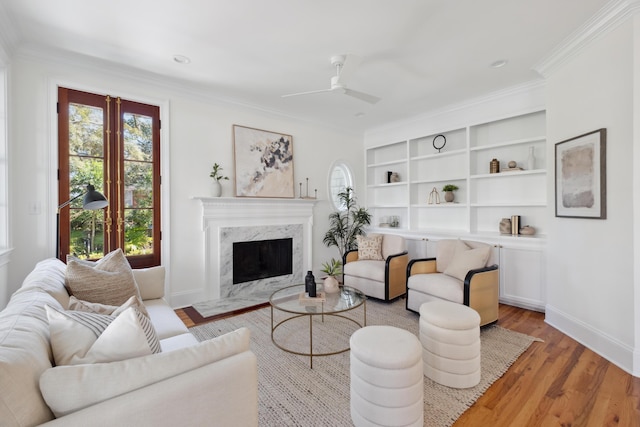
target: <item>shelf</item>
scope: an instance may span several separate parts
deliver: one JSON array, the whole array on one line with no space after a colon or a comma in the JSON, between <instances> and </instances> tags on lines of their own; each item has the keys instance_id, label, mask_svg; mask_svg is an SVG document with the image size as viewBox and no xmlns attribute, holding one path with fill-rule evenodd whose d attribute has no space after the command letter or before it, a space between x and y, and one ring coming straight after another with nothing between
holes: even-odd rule
<instances>
[{"instance_id":1,"label":"shelf","mask_svg":"<svg viewBox=\"0 0 640 427\"><path fill-rule=\"evenodd\" d=\"M466 207L469 206L465 203L458 203L454 202L452 203L442 202L439 204L412 204L411 207L414 208L455 208Z\"/></svg>"},{"instance_id":2,"label":"shelf","mask_svg":"<svg viewBox=\"0 0 640 427\"><path fill-rule=\"evenodd\" d=\"M471 203L470 207L478 207L482 208L487 207L487 208L496 207L546 207L547 205L546 201L540 202L535 202L518 202L514 203L510 202L500 203Z\"/></svg>"},{"instance_id":3,"label":"shelf","mask_svg":"<svg viewBox=\"0 0 640 427\"><path fill-rule=\"evenodd\" d=\"M406 186L408 182L404 181L400 181L402 182L391 183L375 184L369 185L366 187L371 189L375 188L382 188L398 186Z\"/></svg>"},{"instance_id":4,"label":"shelf","mask_svg":"<svg viewBox=\"0 0 640 427\"><path fill-rule=\"evenodd\" d=\"M412 157L410 157L411 162L412 161L424 160L428 159L429 160L436 159L444 157L457 155L464 154L466 153L466 149L458 149L458 150L424 155Z\"/></svg>"},{"instance_id":5,"label":"shelf","mask_svg":"<svg viewBox=\"0 0 640 427\"><path fill-rule=\"evenodd\" d=\"M382 204L379 204L375 205L371 205L366 208L373 209L386 209L391 208L395 209L399 208L406 209L407 207L407 205L402 205L390 204L386 205Z\"/></svg>"},{"instance_id":6,"label":"shelf","mask_svg":"<svg viewBox=\"0 0 640 427\"><path fill-rule=\"evenodd\" d=\"M546 170L542 169L536 169L534 170L530 170L514 171L494 173L470 175L469 179L482 179L489 178L493 179L506 178L512 178L516 176L523 175L531 175L546 174Z\"/></svg>"},{"instance_id":7,"label":"shelf","mask_svg":"<svg viewBox=\"0 0 640 427\"><path fill-rule=\"evenodd\" d=\"M399 159L401 160L397 160L382 162L367 165L368 168L383 167L389 166L393 165L404 164L406 163L406 159Z\"/></svg>"},{"instance_id":8,"label":"shelf","mask_svg":"<svg viewBox=\"0 0 640 427\"><path fill-rule=\"evenodd\" d=\"M534 143L539 142L546 142L546 136L536 136L538 137L527 138L503 142L477 146L470 147L469 151L478 151L498 148L514 146L517 145Z\"/></svg>"}]
</instances>

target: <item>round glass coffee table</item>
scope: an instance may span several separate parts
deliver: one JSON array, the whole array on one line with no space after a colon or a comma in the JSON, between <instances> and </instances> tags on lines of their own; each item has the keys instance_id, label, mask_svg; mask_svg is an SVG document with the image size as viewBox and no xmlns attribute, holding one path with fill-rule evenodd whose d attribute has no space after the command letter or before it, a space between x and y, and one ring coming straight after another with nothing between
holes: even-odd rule
<instances>
[{"instance_id":1,"label":"round glass coffee table","mask_svg":"<svg viewBox=\"0 0 640 427\"><path fill-rule=\"evenodd\" d=\"M334 355L348 351L350 346L333 351L313 353L313 317L318 315L324 324L325 316L338 317L352 322L359 327L366 327L366 296L359 290L346 286L341 286L339 292L327 293L323 291L322 286L318 286L318 298L312 299L304 296L305 284L299 284L280 289L274 292L269 299L271 310L271 338L274 345L286 352L310 357L310 368L313 368L313 357ZM309 351L297 351L278 342L274 336L275 331L285 323L305 316L309 317ZM363 307L363 313L362 322L341 314L361 306ZM274 310L293 315L277 322L274 319Z\"/></svg>"}]
</instances>

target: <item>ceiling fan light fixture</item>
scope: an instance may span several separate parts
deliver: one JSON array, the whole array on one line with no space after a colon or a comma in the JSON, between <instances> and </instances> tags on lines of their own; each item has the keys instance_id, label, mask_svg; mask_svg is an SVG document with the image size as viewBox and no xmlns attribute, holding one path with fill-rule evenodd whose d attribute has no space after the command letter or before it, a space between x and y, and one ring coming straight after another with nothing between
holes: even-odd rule
<instances>
[{"instance_id":1,"label":"ceiling fan light fixture","mask_svg":"<svg viewBox=\"0 0 640 427\"><path fill-rule=\"evenodd\" d=\"M191 59L186 56L178 54L175 54L173 57L174 62L175 62L179 64L189 64L191 61Z\"/></svg>"},{"instance_id":2,"label":"ceiling fan light fixture","mask_svg":"<svg viewBox=\"0 0 640 427\"><path fill-rule=\"evenodd\" d=\"M497 60L490 64L490 67L495 69L497 68L501 68L507 65L508 61L509 60L502 59L501 60Z\"/></svg>"}]
</instances>

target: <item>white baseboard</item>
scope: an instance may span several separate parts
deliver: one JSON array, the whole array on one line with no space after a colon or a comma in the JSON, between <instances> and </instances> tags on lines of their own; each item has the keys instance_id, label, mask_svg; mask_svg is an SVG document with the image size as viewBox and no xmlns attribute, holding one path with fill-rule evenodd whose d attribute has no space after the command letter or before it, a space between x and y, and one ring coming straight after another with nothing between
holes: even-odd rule
<instances>
[{"instance_id":1,"label":"white baseboard","mask_svg":"<svg viewBox=\"0 0 640 427\"><path fill-rule=\"evenodd\" d=\"M535 311L541 312L545 313L545 305L539 302L527 299L515 297L506 296L502 296L498 299L500 303L513 306Z\"/></svg>"},{"instance_id":2,"label":"white baseboard","mask_svg":"<svg viewBox=\"0 0 640 427\"><path fill-rule=\"evenodd\" d=\"M622 369L634 376L638 376L638 372L633 373L634 357L636 361L635 366L640 366L637 361L640 360L640 354L634 354L634 349L627 345L601 331L595 329L590 325L555 308L546 304L545 315L545 322L562 332Z\"/></svg>"},{"instance_id":3,"label":"white baseboard","mask_svg":"<svg viewBox=\"0 0 640 427\"><path fill-rule=\"evenodd\" d=\"M197 302L206 301L207 299L204 290L195 290L193 291L189 291L176 293L172 293L169 298L169 303L171 307L175 309L190 306Z\"/></svg>"}]
</instances>

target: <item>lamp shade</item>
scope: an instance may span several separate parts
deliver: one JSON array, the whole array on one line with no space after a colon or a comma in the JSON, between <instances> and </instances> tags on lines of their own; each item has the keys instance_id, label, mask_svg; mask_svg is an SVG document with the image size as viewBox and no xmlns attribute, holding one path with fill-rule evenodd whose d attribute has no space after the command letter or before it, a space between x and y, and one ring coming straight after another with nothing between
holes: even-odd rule
<instances>
[{"instance_id":1,"label":"lamp shade","mask_svg":"<svg viewBox=\"0 0 640 427\"><path fill-rule=\"evenodd\" d=\"M83 199L83 209L88 210L94 210L101 209L107 206L108 202L104 195L97 191L93 185L89 184L87 187L87 192Z\"/></svg>"}]
</instances>

